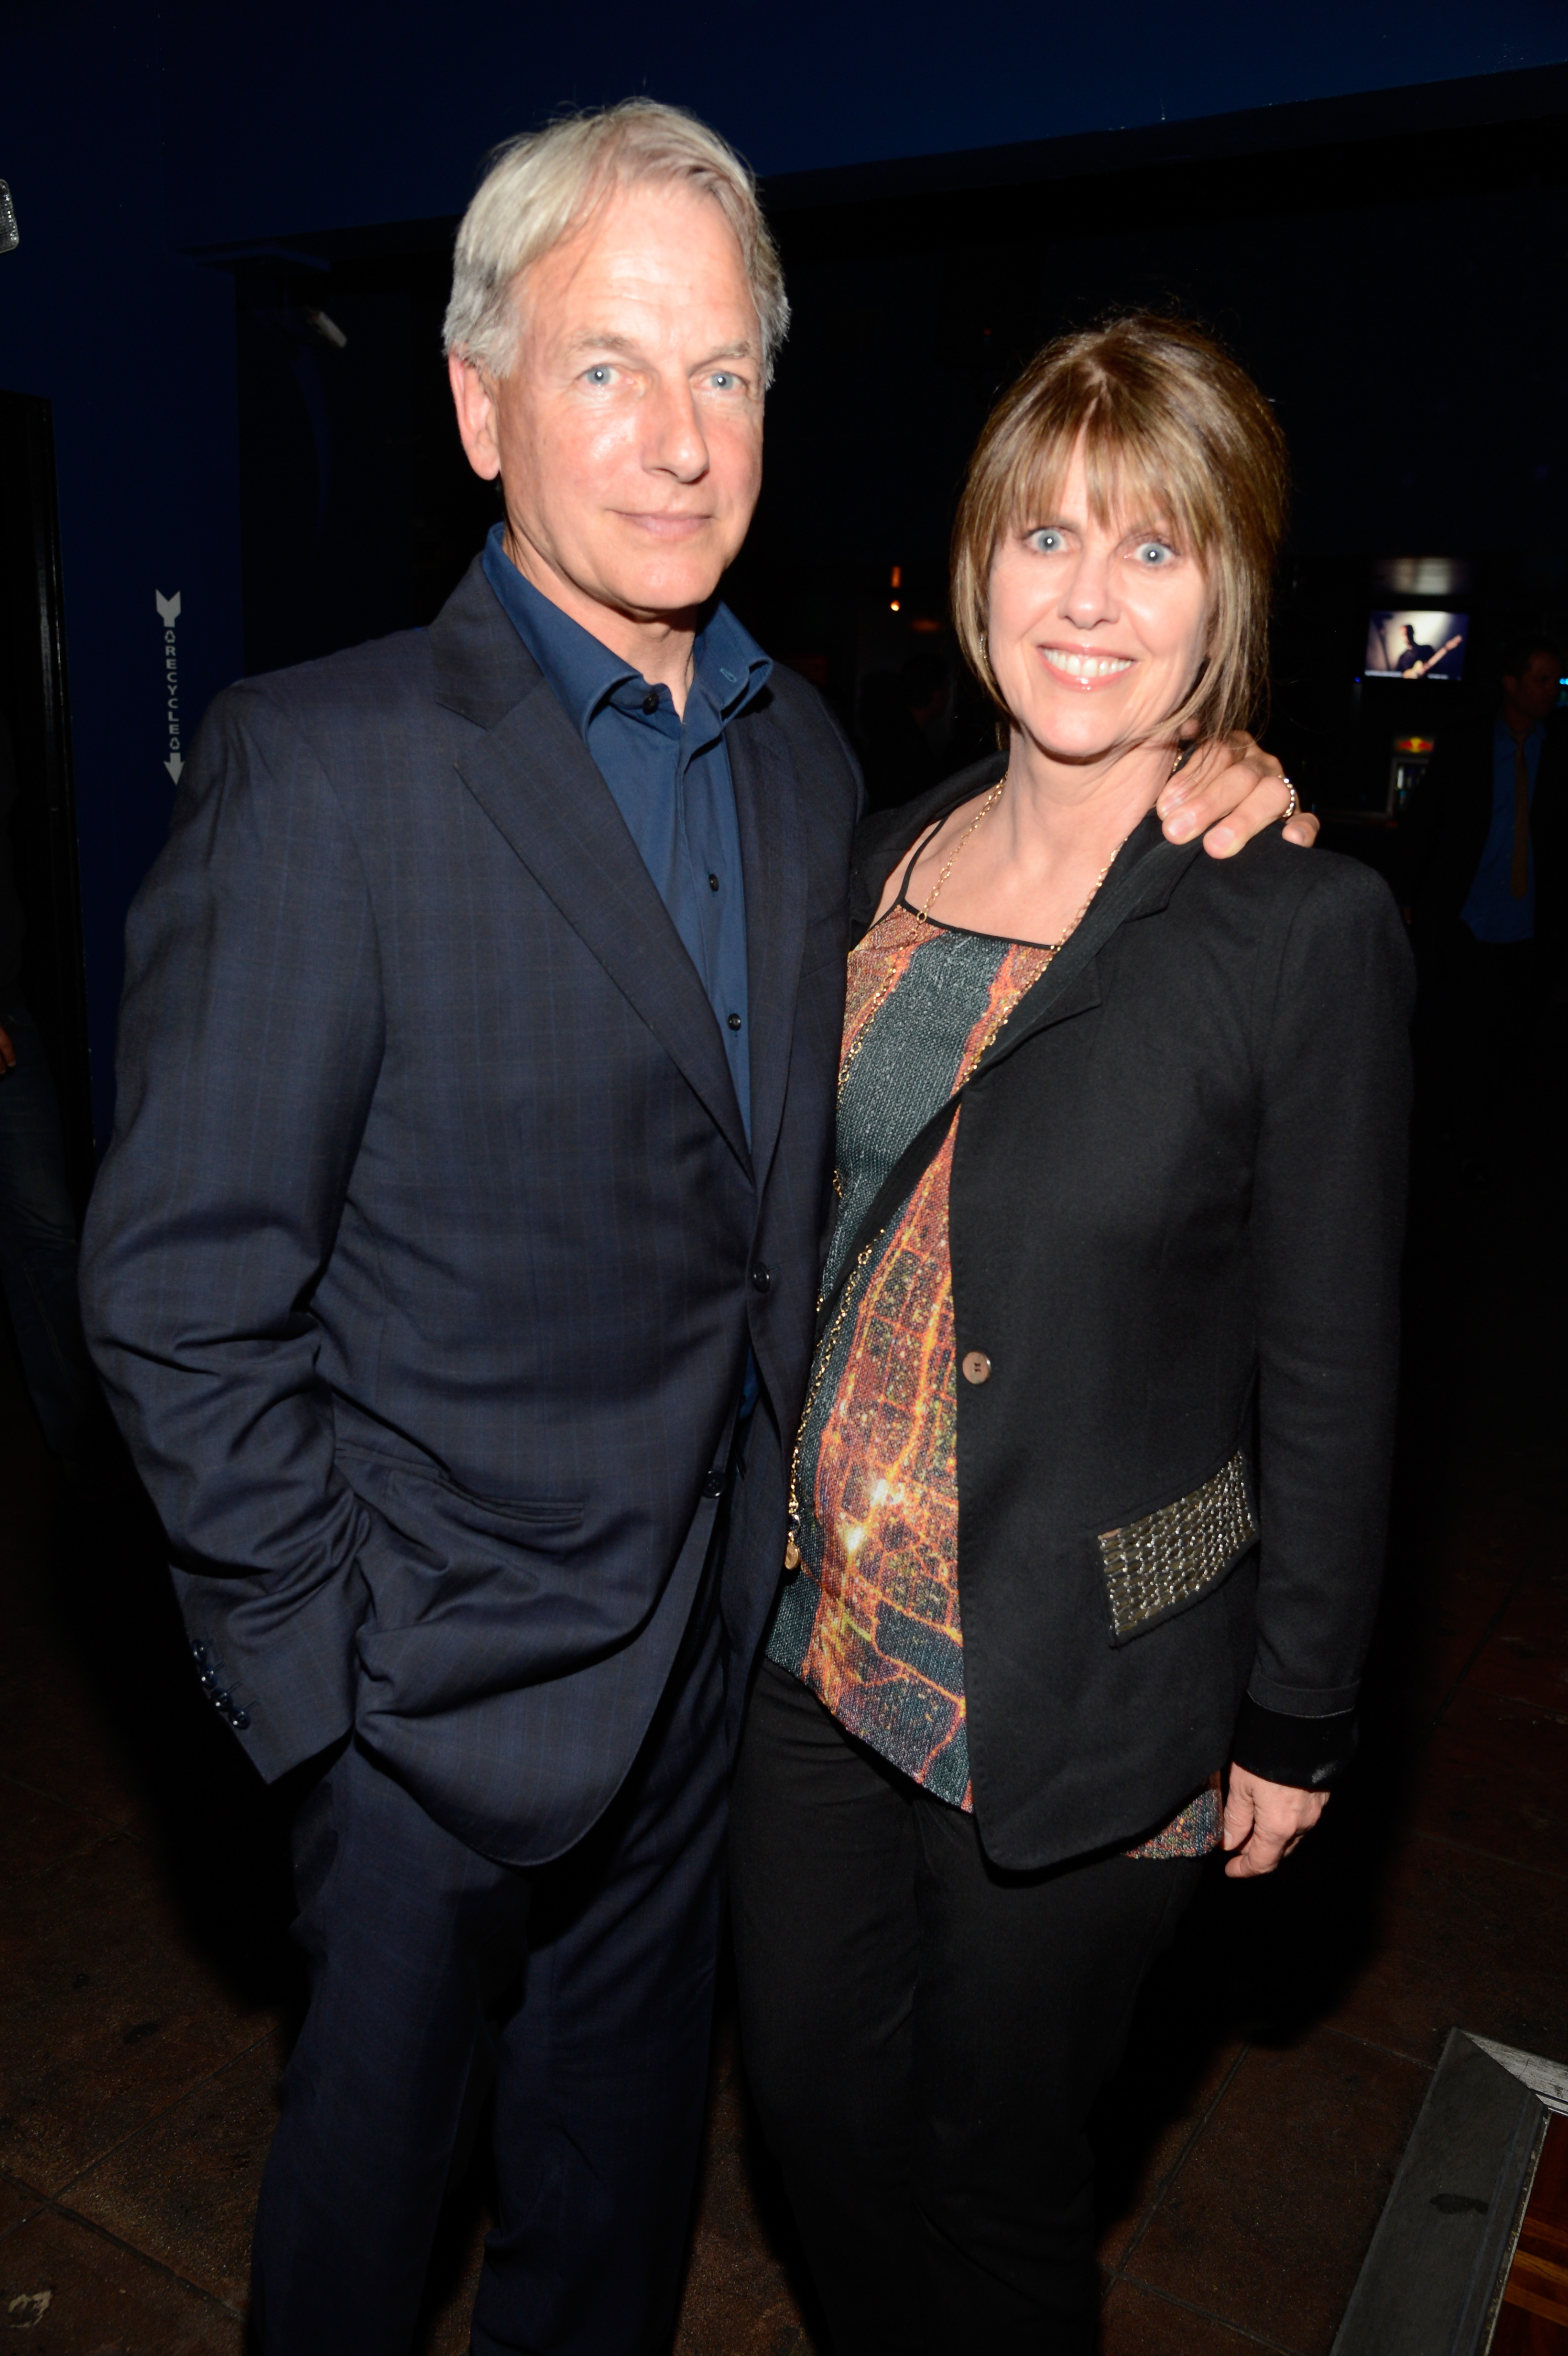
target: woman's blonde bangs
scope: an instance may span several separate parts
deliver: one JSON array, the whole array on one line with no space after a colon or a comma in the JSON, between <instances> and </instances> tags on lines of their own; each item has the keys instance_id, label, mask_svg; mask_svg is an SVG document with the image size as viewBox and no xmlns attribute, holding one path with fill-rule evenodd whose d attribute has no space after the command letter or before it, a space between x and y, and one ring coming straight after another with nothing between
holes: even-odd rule
<instances>
[{"instance_id":1,"label":"woman's blonde bangs","mask_svg":"<svg viewBox=\"0 0 1568 2356\"><path fill-rule=\"evenodd\" d=\"M1078 442L1082 438L1090 509L1094 522L1104 526L1122 519L1130 527L1168 531L1184 552L1204 556L1214 532L1214 504L1203 495L1207 486L1182 481L1183 471L1145 434L1127 430L1103 402L1095 402L1080 420L1068 422L1034 453L1022 452L1016 493L1002 499L1008 513L1004 532L1025 530L1048 520L1059 510L1062 488Z\"/></svg>"},{"instance_id":2,"label":"woman's blonde bangs","mask_svg":"<svg viewBox=\"0 0 1568 2356\"><path fill-rule=\"evenodd\" d=\"M976 447L955 522L952 569L953 622L965 657L1000 714L1010 719L989 661L986 627L991 567L1004 539L1051 520L1074 451L1082 441L1091 511L1095 522L1164 530L1204 568L1209 589L1209 656L1191 692L1170 723L1178 733L1221 734L1251 719L1261 701L1266 672L1267 607L1288 494L1285 444L1270 407L1244 372L1208 337L1181 321L1137 313L1048 346L998 401Z\"/></svg>"}]
</instances>

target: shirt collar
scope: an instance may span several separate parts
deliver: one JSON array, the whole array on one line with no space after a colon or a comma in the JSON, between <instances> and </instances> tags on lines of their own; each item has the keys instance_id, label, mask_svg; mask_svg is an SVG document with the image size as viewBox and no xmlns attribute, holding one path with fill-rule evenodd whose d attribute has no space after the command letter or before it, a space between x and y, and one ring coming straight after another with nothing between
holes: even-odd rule
<instances>
[{"instance_id":1,"label":"shirt collar","mask_svg":"<svg viewBox=\"0 0 1568 2356\"><path fill-rule=\"evenodd\" d=\"M721 722L727 722L753 700L769 680L773 663L724 603L718 603L696 641L693 688L705 695Z\"/></svg>"},{"instance_id":2,"label":"shirt collar","mask_svg":"<svg viewBox=\"0 0 1568 2356\"><path fill-rule=\"evenodd\" d=\"M1497 739L1499 745L1506 744L1510 747L1517 744L1529 744L1544 738L1544 722L1537 722L1521 736L1517 736L1508 722L1499 712L1496 724Z\"/></svg>"},{"instance_id":3,"label":"shirt collar","mask_svg":"<svg viewBox=\"0 0 1568 2356\"><path fill-rule=\"evenodd\" d=\"M618 689L630 682L645 685L636 670L530 584L505 552L503 526L497 522L488 534L482 561L486 580L583 740L594 714ZM772 661L722 603L716 605L695 643L692 688L687 701L687 731L704 714L720 729L760 692L772 671Z\"/></svg>"}]
</instances>

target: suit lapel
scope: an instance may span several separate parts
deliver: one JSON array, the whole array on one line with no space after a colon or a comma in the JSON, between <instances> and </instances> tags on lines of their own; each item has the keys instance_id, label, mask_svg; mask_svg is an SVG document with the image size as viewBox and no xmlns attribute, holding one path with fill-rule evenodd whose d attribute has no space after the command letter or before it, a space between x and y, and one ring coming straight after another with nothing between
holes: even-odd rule
<instances>
[{"instance_id":1,"label":"suit lapel","mask_svg":"<svg viewBox=\"0 0 1568 2356\"><path fill-rule=\"evenodd\" d=\"M744 1167L751 1167L739 1107L716 1019L702 985L603 779L475 564L432 628L438 701L474 724L458 744L455 764L459 776L510 847L678 1066Z\"/></svg>"},{"instance_id":2,"label":"suit lapel","mask_svg":"<svg viewBox=\"0 0 1568 2356\"><path fill-rule=\"evenodd\" d=\"M745 898L751 1038L752 1159L760 1189L766 1177L778 1136L787 1082L804 932L805 873L800 845L800 803L796 773L787 743L764 696L761 708L741 715L729 731L728 745L737 805Z\"/></svg>"}]
</instances>

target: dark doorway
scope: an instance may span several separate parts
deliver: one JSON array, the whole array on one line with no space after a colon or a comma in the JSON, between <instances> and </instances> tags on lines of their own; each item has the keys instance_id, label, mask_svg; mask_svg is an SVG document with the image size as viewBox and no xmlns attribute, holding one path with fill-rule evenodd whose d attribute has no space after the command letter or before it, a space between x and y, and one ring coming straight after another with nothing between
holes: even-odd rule
<instances>
[{"instance_id":1,"label":"dark doorway","mask_svg":"<svg viewBox=\"0 0 1568 2356\"><path fill-rule=\"evenodd\" d=\"M59 1100L69 1180L80 1214L91 1182L93 1162L84 975L51 409L44 398L0 391L0 702L14 743L17 791L11 820L11 846L26 926L22 988L49 1057Z\"/></svg>"}]
</instances>

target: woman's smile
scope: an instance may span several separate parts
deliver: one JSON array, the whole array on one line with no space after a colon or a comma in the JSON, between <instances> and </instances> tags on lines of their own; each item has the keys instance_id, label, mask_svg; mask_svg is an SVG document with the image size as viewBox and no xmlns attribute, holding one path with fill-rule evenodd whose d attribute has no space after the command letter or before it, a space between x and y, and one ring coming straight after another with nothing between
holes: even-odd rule
<instances>
[{"instance_id":1,"label":"woman's smile","mask_svg":"<svg viewBox=\"0 0 1568 2356\"><path fill-rule=\"evenodd\" d=\"M1040 646L1036 648L1041 661L1051 673L1083 691L1092 691L1131 670L1136 658L1082 650L1057 646Z\"/></svg>"}]
</instances>

